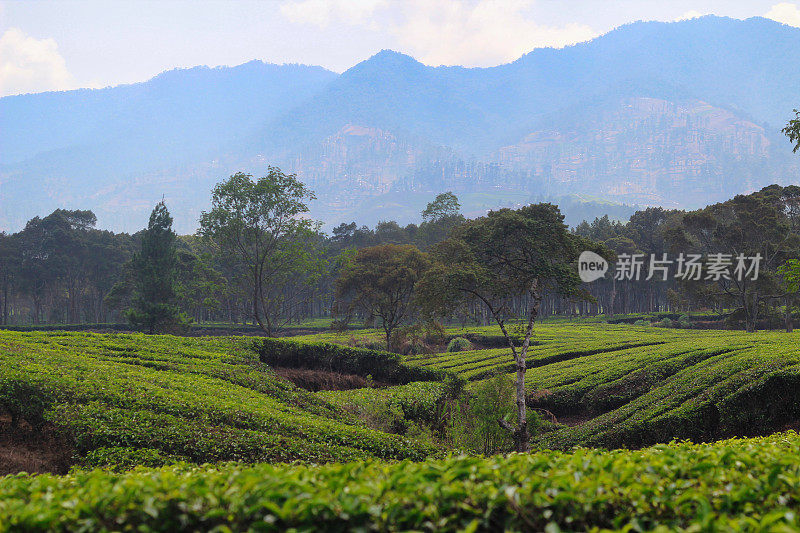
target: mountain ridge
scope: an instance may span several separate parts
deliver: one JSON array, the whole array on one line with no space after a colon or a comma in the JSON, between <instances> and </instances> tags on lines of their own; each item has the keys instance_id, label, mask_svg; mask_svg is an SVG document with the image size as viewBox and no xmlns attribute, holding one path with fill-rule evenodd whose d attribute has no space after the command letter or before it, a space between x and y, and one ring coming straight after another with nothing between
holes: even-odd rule
<instances>
[{"instance_id":1,"label":"mountain ridge","mask_svg":"<svg viewBox=\"0 0 800 533\"><path fill-rule=\"evenodd\" d=\"M180 231L193 231L214 183L239 170L260 175L270 163L296 172L319 190L311 212L329 224L358 218L360 205L376 194L406 190L434 194L445 186L475 193L502 191L501 197L525 199L564 192L543 164L509 167L498 155L503 148L520 144L550 121L560 130L571 117L614 117L629 99L656 98L677 106L684 102L702 102L760 126L776 149L740 162L748 143L721 126L703 130L708 146L718 146L718 139L734 138L726 149L699 156L724 194L732 195L759 181L748 177L758 169L764 179L797 179L796 164L778 150L778 131L799 99L800 70L787 68L800 44L800 30L760 17L743 20L709 16L678 22L642 22L627 24L592 40L561 48L538 48L509 63L490 67L428 66L403 53L384 49L340 74L315 66L275 65L255 60L233 67L197 67L166 71L145 82L103 89L2 97L0 103L0 229L17 230L27 219L58 207L89 208L97 212L101 225L133 231L146 221L147 206L166 194ZM675 183L652 179L669 168L653 168L651 176L633 185L641 197L619 197L610 178L596 179L598 169L578 166L575 171L586 178L573 191L625 202L685 205L684 195L674 198L685 176L673 174ZM579 150L576 161L614 160L623 148L610 144L555 143L551 152ZM657 139L678 135L674 111L663 111L645 120L648 136ZM348 125L384 134L385 140L355 143L351 134L340 134ZM696 198L709 199L719 192L701 188ZM632 133L626 142L627 152L641 139ZM598 132L610 126L586 123L585 127ZM635 176L623 175L619 182L630 182Z\"/></svg>"}]
</instances>

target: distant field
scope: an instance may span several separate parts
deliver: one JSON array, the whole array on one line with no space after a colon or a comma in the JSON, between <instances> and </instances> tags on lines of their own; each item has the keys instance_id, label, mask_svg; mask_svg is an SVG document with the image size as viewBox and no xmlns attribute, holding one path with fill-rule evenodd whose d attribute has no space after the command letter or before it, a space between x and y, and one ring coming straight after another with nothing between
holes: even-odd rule
<instances>
[{"instance_id":1,"label":"distant field","mask_svg":"<svg viewBox=\"0 0 800 533\"><path fill-rule=\"evenodd\" d=\"M136 330L128 323L91 323L69 324L22 324L0 325L0 330L21 331L106 331L132 332ZM264 333L257 325L249 324L235 324L228 322L204 322L202 323L193 323L190 327L190 331L205 334L210 331L233 332L237 334ZM319 331L325 331L329 329L332 322L332 318L314 318L290 323L282 329L283 333L293 334L298 332ZM350 327L358 328L360 323L354 322Z\"/></svg>"}]
</instances>

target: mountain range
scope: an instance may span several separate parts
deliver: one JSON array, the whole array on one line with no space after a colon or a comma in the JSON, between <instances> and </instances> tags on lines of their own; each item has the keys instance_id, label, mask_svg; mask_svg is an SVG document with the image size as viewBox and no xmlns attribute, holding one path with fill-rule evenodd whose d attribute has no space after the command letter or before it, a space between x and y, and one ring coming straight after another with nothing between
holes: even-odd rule
<instances>
[{"instance_id":1,"label":"mountain range","mask_svg":"<svg viewBox=\"0 0 800 533\"><path fill-rule=\"evenodd\" d=\"M570 203L570 223L609 212L625 214L619 204L695 207L769 184L800 183L800 161L779 131L800 104L800 71L793 60L800 47L800 29L761 18L741 20L710 16L678 22L636 22L590 41L560 49L536 49L511 63L488 68L430 67L402 53L385 50L339 74L314 66L266 64L256 60L236 67L198 67L165 72L146 82L104 89L32 94L0 98L0 230L15 231L34 215L44 215L57 207L93 209L101 227L132 232L144 226L153 204L165 196L179 232L194 232L200 212L208 207L212 185L239 170L259 176L270 164L295 173L316 192L311 215L329 226L344 221L372 224L380 220L417 221L420 209L437 193L449 189L457 193L468 216L494 208L547 200Z\"/></svg>"}]
</instances>

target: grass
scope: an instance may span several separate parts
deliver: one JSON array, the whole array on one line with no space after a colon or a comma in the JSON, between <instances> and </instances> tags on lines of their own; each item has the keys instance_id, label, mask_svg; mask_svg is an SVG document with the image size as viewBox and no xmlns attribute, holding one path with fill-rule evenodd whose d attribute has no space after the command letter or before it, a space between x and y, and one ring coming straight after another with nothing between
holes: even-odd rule
<instances>
[{"instance_id":1,"label":"grass","mask_svg":"<svg viewBox=\"0 0 800 533\"><path fill-rule=\"evenodd\" d=\"M227 464L194 468L181 465L119 473L104 471L79 471L66 476L11 476L0 481L0 532L13 531L135 530L140 531L197 531L370 530L462 531L491 530L533 531L586 530L793 531L800 528L800 516L796 511L800 498L800 437L792 432L759 439L732 440L706 445L673 443L635 451L578 449L568 453L552 451L485 458L461 457L413 462L388 463L376 461L318 466Z\"/></svg>"}]
</instances>

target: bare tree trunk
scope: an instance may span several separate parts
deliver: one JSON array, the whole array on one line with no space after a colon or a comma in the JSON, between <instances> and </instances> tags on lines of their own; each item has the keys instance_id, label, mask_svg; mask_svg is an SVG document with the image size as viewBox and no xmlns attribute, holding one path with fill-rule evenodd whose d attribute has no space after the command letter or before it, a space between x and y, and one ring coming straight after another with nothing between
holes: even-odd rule
<instances>
[{"instance_id":1,"label":"bare tree trunk","mask_svg":"<svg viewBox=\"0 0 800 533\"><path fill-rule=\"evenodd\" d=\"M752 308L746 315L747 322L746 327L747 332L752 333L756 331L757 318L758 314L758 295L756 291L752 297Z\"/></svg>"},{"instance_id":2,"label":"bare tree trunk","mask_svg":"<svg viewBox=\"0 0 800 533\"><path fill-rule=\"evenodd\" d=\"M2 324L5 325L8 323L8 285L6 282L3 287L3 299L2 320Z\"/></svg>"},{"instance_id":3,"label":"bare tree trunk","mask_svg":"<svg viewBox=\"0 0 800 533\"><path fill-rule=\"evenodd\" d=\"M617 293L616 288L616 279L612 276L612 286L610 294L610 304L609 309L606 314L608 315L609 319L613 319L614 317L615 302Z\"/></svg>"},{"instance_id":4,"label":"bare tree trunk","mask_svg":"<svg viewBox=\"0 0 800 533\"><path fill-rule=\"evenodd\" d=\"M516 378L515 382L517 413L517 423L515 427L502 419L498 421L501 426L511 432L514 440L515 452L528 452L530 438L527 423L526 392L525 390L526 358L532 335L533 326L538 315L539 307L541 303L541 296L538 286L538 282L534 281L531 288L529 303L529 316L524 340L521 349L517 351L502 322L498 321L502 331L509 343L516 365Z\"/></svg>"}]
</instances>

